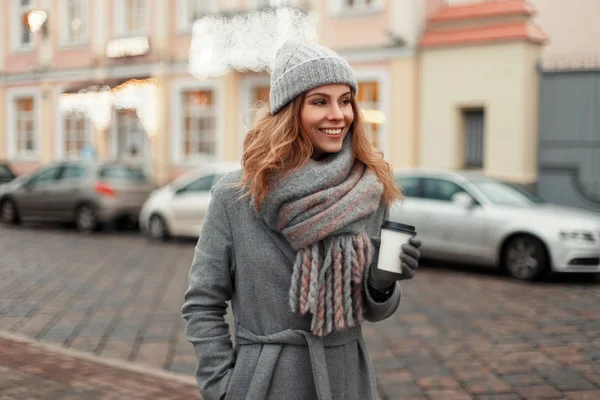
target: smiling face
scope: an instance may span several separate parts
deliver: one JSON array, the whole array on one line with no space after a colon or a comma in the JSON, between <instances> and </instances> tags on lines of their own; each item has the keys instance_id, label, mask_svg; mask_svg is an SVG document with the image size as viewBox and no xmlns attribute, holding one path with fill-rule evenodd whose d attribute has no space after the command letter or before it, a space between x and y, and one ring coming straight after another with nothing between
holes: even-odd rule
<instances>
[{"instance_id":1,"label":"smiling face","mask_svg":"<svg viewBox=\"0 0 600 400\"><path fill-rule=\"evenodd\" d=\"M313 159L319 160L328 153L335 153L341 150L343 141L354 119L354 114L351 102L351 91L349 85L339 84L334 84L317 87L307 92L300 112L300 118L302 130L313 145Z\"/></svg>"}]
</instances>

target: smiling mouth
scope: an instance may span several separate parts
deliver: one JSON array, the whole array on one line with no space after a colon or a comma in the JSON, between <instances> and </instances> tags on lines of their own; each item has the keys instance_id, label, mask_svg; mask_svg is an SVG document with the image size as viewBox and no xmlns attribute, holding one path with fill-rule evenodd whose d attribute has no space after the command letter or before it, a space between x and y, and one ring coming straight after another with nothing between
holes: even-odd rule
<instances>
[{"instance_id":1,"label":"smiling mouth","mask_svg":"<svg viewBox=\"0 0 600 400\"><path fill-rule=\"evenodd\" d=\"M338 128L336 129L319 129L319 131L329 136L338 136L342 134L343 128Z\"/></svg>"}]
</instances>

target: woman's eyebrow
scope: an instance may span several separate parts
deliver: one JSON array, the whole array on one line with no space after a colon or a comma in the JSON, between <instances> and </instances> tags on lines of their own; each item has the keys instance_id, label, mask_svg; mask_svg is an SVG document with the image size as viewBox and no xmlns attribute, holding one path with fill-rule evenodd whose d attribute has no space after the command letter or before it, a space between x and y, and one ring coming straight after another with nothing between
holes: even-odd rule
<instances>
[{"instance_id":1,"label":"woman's eyebrow","mask_svg":"<svg viewBox=\"0 0 600 400\"><path fill-rule=\"evenodd\" d=\"M327 98L331 97L331 96L325 93L317 92L313 93L312 93L308 95L307 94L307 98L314 96L318 96L329 97ZM350 94L350 91L347 92L339 96L340 98L346 96Z\"/></svg>"}]
</instances>

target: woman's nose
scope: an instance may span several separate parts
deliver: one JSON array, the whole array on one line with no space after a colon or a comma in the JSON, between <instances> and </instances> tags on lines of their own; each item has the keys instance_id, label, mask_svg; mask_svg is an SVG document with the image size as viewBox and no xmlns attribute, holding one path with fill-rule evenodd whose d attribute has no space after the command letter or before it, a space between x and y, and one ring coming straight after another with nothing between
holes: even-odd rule
<instances>
[{"instance_id":1,"label":"woman's nose","mask_svg":"<svg viewBox=\"0 0 600 400\"><path fill-rule=\"evenodd\" d=\"M333 120L338 120L343 119L343 114L341 109L338 104L333 104L329 110L328 119Z\"/></svg>"}]
</instances>

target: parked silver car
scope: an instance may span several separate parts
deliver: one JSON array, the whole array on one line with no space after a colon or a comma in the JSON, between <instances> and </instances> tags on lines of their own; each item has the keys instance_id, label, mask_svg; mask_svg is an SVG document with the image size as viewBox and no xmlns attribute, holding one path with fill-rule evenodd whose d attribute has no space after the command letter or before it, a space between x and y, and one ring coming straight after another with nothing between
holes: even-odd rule
<instances>
[{"instance_id":1,"label":"parked silver car","mask_svg":"<svg viewBox=\"0 0 600 400\"><path fill-rule=\"evenodd\" d=\"M155 240L164 240L173 236L179 236L198 237L201 230L206 212L212 196L211 188L226 174L240 168L240 164L233 162L222 162L220 163L213 163L192 169L169 184L153 192L141 209L139 218L140 230L149 237Z\"/></svg>"},{"instance_id":2,"label":"parked silver car","mask_svg":"<svg viewBox=\"0 0 600 400\"><path fill-rule=\"evenodd\" d=\"M42 167L29 175L20 177L0 188L0 216L3 223L16 224L23 220L74 222L78 230L85 232L93 231L104 223L129 219L136 222L141 206L155 187L145 176L140 168L118 163L108 162L76 161L54 162Z\"/></svg>"},{"instance_id":3,"label":"parked silver car","mask_svg":"<svg viewBox=\"0 0 600 400\"><path fill-rule=\"evenodd\" d=\"M407 198L390 209L390 219L415 226L423 242L422 255L428 258L502 267L513 277L526 280L538 278L550 272L577 272L600 273L600 214L582 209L546 203L519 185L488 178L479 173L467 172L452 172L433 170L411 169L396 172L396 180Z\"/></svg>"},{"instance_id":4,"label":"parked silver car","mask_svg":"<svg viewBox=\"0 0 600 400\"><path fill-rule=\"evenodd\" d=\"M10 182L16 178L16 175L12 169L9 163L0 161L0 185Z\"/></svg>"}]
</instances>

